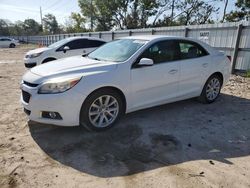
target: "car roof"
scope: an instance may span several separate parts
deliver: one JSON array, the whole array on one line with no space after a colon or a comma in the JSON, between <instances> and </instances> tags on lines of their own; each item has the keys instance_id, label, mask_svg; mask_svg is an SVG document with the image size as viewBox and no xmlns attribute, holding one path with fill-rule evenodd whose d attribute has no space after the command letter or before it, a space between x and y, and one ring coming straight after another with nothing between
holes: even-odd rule
<instances>
[{"instance_id":1,"label":"car roof","mask_svg":"<svg viewBox=\"0 0 250 188\"><path fill-rule=\"evenodd\" d=\"M137 35L139 36L135 36L121 37L124 39L134 39L147 40L152 41L150 40L161 39L187 39L184 37L175 36L161 35Z\"/></svg>"},{"instance_id":2,"label":"car roof","mask_svg":"<svg viewBox=\"0 0 250 188\"><path fill-rule=\"evenodd\" d=\"M206 43L200 40L192 38L186 37L175 36L161 35L140 35L136 36L133 36L123 37L119 39L130 39L141 40L154 41L171 39L176 40L184 40L194 42L199 44L205 48L209 53L216 53L217 51L209 45Z\"/></svg>"},{"instance_id":3,"label":"car roof","mask_svg":"<svg viewBox=\"0 0 250 188\"><path fill-rule=\"evenodd\" d=\"M65 39L72 40L79 39L83 39L96 40L106 42L105 40L99 38L93 37L79 36L75 36L73 37L69 37Z\"/></svg>"}]
</instances>

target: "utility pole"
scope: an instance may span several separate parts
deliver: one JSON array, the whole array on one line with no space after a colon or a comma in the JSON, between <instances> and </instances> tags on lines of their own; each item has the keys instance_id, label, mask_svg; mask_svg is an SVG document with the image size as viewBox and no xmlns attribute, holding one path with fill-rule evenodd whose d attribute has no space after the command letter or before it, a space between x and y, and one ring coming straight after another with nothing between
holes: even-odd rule
<instances>
[{"instance_id":1,"label":"utility pole","mask_svg":"<svg viewBox=\"0 0 250 188\"><path fill-rule=\"evenodd\" d=\"M90 19L91 24L90 22L91 31L93 31L93 4L92 0L91 1L91 19L90 17L91 21Z\"/></svg>"},{"instance_id":2,"label":"utility pole","mask_svg":"<svg viewBox=\"0 0 250 188\"><path fill-rule=\"evenodd\" d=\"M41 22L42 32L43 30L43 26L42 13L42 9L40 5L40 16Z\"/></svg>"}]
</instances>

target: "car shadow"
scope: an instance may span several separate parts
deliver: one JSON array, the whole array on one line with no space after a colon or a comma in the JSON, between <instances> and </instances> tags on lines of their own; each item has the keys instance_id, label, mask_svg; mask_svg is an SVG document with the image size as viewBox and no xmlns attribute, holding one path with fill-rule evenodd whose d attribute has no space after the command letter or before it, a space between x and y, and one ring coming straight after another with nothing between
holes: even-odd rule
<instances>
[{"instance_id":1,"label":"car shadow","mask_svg":"<svg viewBox=\"0 0 250 188\"><path fill-rule=\"evenodd\" d=\"M60 127L49 125L45 125L33 122L29 122L29 129L34 140L47 155L63 164L83 172L100 177L112 177L129 175L162 167L194 160L216 160L224 163L231 164L230 158L246 156L250 155L250 137L250 118L249 114L250 108L250 100L238 97L222 94L214 104L205 105L197 102L191 99L148 109L128 114L114 127L107 131L98 133L94 132L89 132L80 127Z\"/></svg>"}]
</instances>

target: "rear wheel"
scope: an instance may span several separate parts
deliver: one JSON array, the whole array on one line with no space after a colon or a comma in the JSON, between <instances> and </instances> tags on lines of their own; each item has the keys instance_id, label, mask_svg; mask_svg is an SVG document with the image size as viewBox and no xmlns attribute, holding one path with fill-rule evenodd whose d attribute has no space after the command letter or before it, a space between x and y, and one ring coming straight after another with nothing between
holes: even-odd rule
<instances>
[{"instance_id":1,"label":"rear wheel","mask_svg":"<svg viewBox=\"0 0 250 188\"><path fill-rule=\"evenodd\" d=\"M15 48L16 45L13 43L12 42L9 46L9 48Z\"/></svg>"},{"instance_id":2,"label":"rear wheel","mask_svg":"<svg viewBox=\"0 0 250 188\"><path fill-rule=\"evenodd\" d=\"M204 103L211 103L215 101L218 97L220 93L222 85L222 79L217 75L212 75L207 81L205 85L199 98L200 101Z\"/></svg>"},{"instance_id":3,"label":"rear wheel","mask_svg":"<svg viewBox=\"0 0 250 188\"><path fill-rule=\"evenodd\" d=\"M118 120L124 112L124 105L122 100L119 94L113 90L111 89L103 89L105 90L100 90L93 93L88 97L87 98L82 106L80 117L80 124L82 125L89 130L100 131L102 131L111 128Z\"/></svg>"}]
</instances>

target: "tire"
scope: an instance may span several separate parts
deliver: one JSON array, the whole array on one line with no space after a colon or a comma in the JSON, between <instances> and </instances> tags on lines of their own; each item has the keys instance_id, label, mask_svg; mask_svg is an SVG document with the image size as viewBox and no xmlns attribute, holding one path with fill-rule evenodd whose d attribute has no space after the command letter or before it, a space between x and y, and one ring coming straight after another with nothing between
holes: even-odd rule
<instances>
[{"instance_id":1,"label":"tire","mask_svg":"<svg viewBox=\"0 0 250 188\"><path fill-rule=\"evenodd\" d=\"M81 109L80 116L80 125L85 127L87 130L94 131L103 131L108 129L114 126L114 125L120 118L124 113L125 109L124 104L121 97L115 90L109 89L102 89L96 91L88 96L84 102ZM109 106L104 104L106 103L110 105L111 106ZM113 115L114 117L110 116ZM101 103L100 101L101 98Z\"/></svg>"},{"instance_id":2,"label":"tire","mask_svg":"<svg viewBox=\"0 0 250 188\"><path fill-rule=\"evenodd\" d=\"M57 60L54 58L48 58L44 60L43 60L42 64L52 61Z\"/></svg>"},{"instance_id":3,"label":"tire","mask_svg":"<svg viewBox=\"0 0 250 188\"><path fill-rule=\"evenodd\" d=\"M9 48L15 48L17 46L13 43L12 42L9 46Z\"/></svg>"},{"instance_id":4,"label":"tire","mask_svg":"<svg viewBox=\"0 0 250 188\"><path fill-rule=\"evenodd\" d=\"M199 98L199 102L200 101L203 103L211 103L215 101L218 97L220 94L221 89L222 85L222 81L221 77L215 74L211 76L210 76L208 80L207 81L204 86L201 94Z\"/></svg>"}]
</instances>

